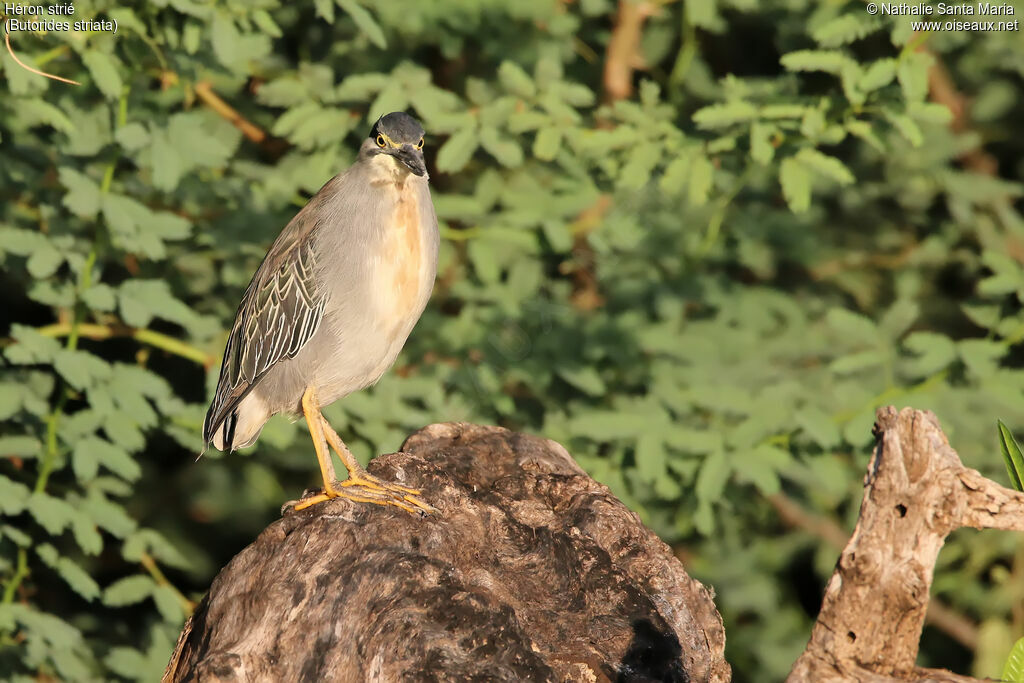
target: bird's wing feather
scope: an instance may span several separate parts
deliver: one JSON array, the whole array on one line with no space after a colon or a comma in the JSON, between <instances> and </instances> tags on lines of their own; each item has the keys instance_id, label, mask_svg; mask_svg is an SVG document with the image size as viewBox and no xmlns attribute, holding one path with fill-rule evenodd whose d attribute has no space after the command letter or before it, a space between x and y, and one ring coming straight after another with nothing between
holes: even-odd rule
<instances>
[{"instance_id":1,"label":"bird's wing feather","mask_svg":"<svg viewBox=\"0 0 1024 683\"><path fill-rule=\"evenodd\" d=\"M317 226L312 222L310 207L317 203L315 198L288 225L271 248L243 295L227 342L217 389L204 423L204 441L210 444L216 431L223 426L238 404L272 366L283 359L294 357L318 329L323 316L326 298L315 280L315 256L309 237ZM229 450L232 439L230 434L224 439L225 448Z\"/></svg>"}]
</instances>

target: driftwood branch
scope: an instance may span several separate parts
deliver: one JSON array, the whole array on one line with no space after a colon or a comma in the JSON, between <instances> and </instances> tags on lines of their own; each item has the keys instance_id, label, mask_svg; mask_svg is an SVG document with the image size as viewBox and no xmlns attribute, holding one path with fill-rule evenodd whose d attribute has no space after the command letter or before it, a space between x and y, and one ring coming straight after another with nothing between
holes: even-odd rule
<instances>
[{"instance_id":1,"label":"driftwood branch","mask_svg":"<svg viewBox=\"0 0 1024 683\"><path fill-rule=\"evenodd\" d=\"M640 523L639 517L583 472L559 444L493 427L447 424L430 426L409 438L400 453L375 458L370 472L419 488L440 513L420 519L398 510L336 500L287 514L269 527L223 569L183 631L164 681L447 680L532 681L729 681L731 671L723 656L725 632L709 591L688 576L669 548Z\"/></svg>"},{"instance_id":2,"label":"driftwood branch","mask_svg":"<svg viewBox=\"0 0 1024 683\"><path fill-rule=\"evenodd\" d=\"M866 475L864 496L857 526L841 554L834 574L827 586L822 606L808 646L789 676L790 683L840 681L972 681L977 679L916 667L918 645L926 613L935 562L948 534L961 527L1024 530L1024 494L1005 488L964 467L947 440L933 414L909 409L898 411L891 407L879 410L876 422L877 444Z\"/></svg>"}]
</instances>

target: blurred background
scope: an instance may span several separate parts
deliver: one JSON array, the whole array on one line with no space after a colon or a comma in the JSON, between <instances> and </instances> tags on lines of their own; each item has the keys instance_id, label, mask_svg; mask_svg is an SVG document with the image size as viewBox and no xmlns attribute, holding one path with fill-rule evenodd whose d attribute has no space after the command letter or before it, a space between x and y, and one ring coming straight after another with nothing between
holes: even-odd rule
<instances>
[{"instance_id":1,"label":"blurred background","mask_svg":"<svg viewBox=\"0 0 1024 683\"><path fill-rule=\"evenodd\" d=\"M422 119L443 244L434 296L393 371L375 387L334 404L325 414L362 460L398 449L406 435L431 422L462 420L503 425L558 440L669 543L692 574L715 589L737 682L781 680L805 644L832 566L856 519L876 407L889 404L934 410L965 463L1006 484L995 420L1024 433L1024 223L1019 212L1024 168L1024 42L1020 31L915 33L911 17L870 16L863 2L800 0L390 0L85 2L75 2L72 20L117 19L118 31L12 32L10 45L25 64L83 83L78 87L32 75L3 53L0 105L0 365L0 678L7 680L157 679L184 620L222 566L319 477L305 426L275 417L255 447L229 457L201 449L200 428L233 312L251 275L279 230L325 181L346 167L379 114L403 109ZM962 530L941 552L920 663L997 676L1012 640L1024 634L1024 545L1016 534Z\"/></svg>"}]
</instances>

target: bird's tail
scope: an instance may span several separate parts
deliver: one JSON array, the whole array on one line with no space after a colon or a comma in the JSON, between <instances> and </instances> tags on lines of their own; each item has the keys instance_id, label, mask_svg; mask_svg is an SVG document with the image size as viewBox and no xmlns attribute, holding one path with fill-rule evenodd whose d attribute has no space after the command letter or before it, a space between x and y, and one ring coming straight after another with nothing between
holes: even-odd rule
<instances>
[{"instance_id":1,"label":"bird's tail","mask_svg":"<svg viewBox=\"0 0 1024 683\"><path fill-rule=\"evenodd\" d=\"M209 444L220 451L232 451L252 445L256 440L261 432L263 427L272 414L263 400L253 391L247 395L225 418L221 424L210 435Z\"/></svg>"}]
</instances>

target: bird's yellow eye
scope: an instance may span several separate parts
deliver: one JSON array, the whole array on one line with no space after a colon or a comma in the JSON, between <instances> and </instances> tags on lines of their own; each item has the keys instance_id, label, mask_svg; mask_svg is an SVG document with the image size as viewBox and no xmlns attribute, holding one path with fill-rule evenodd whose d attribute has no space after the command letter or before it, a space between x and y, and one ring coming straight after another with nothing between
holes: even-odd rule
<instances>
[{"instance_id":1,"label":"bird's yellow eye","mask_svg":"<svg viewBox=\"0 0 1024 683\"><path fill-rule=\"evenodd\" d=\"M422 137L417 144L416 147L416 149L422 149L424 144L424 140Z\"/></svg>"},{"instance_id":2,"label":"bird's yellow eye","mask_svg":"<svg viewBox=\"0 0 1024 683\"><path fill-rule=\"evenodd\" d=\"M386 143L383 135L378 135L376 139L376 143L379 147L384 148Z\"/></svg>"}]
</instances>

